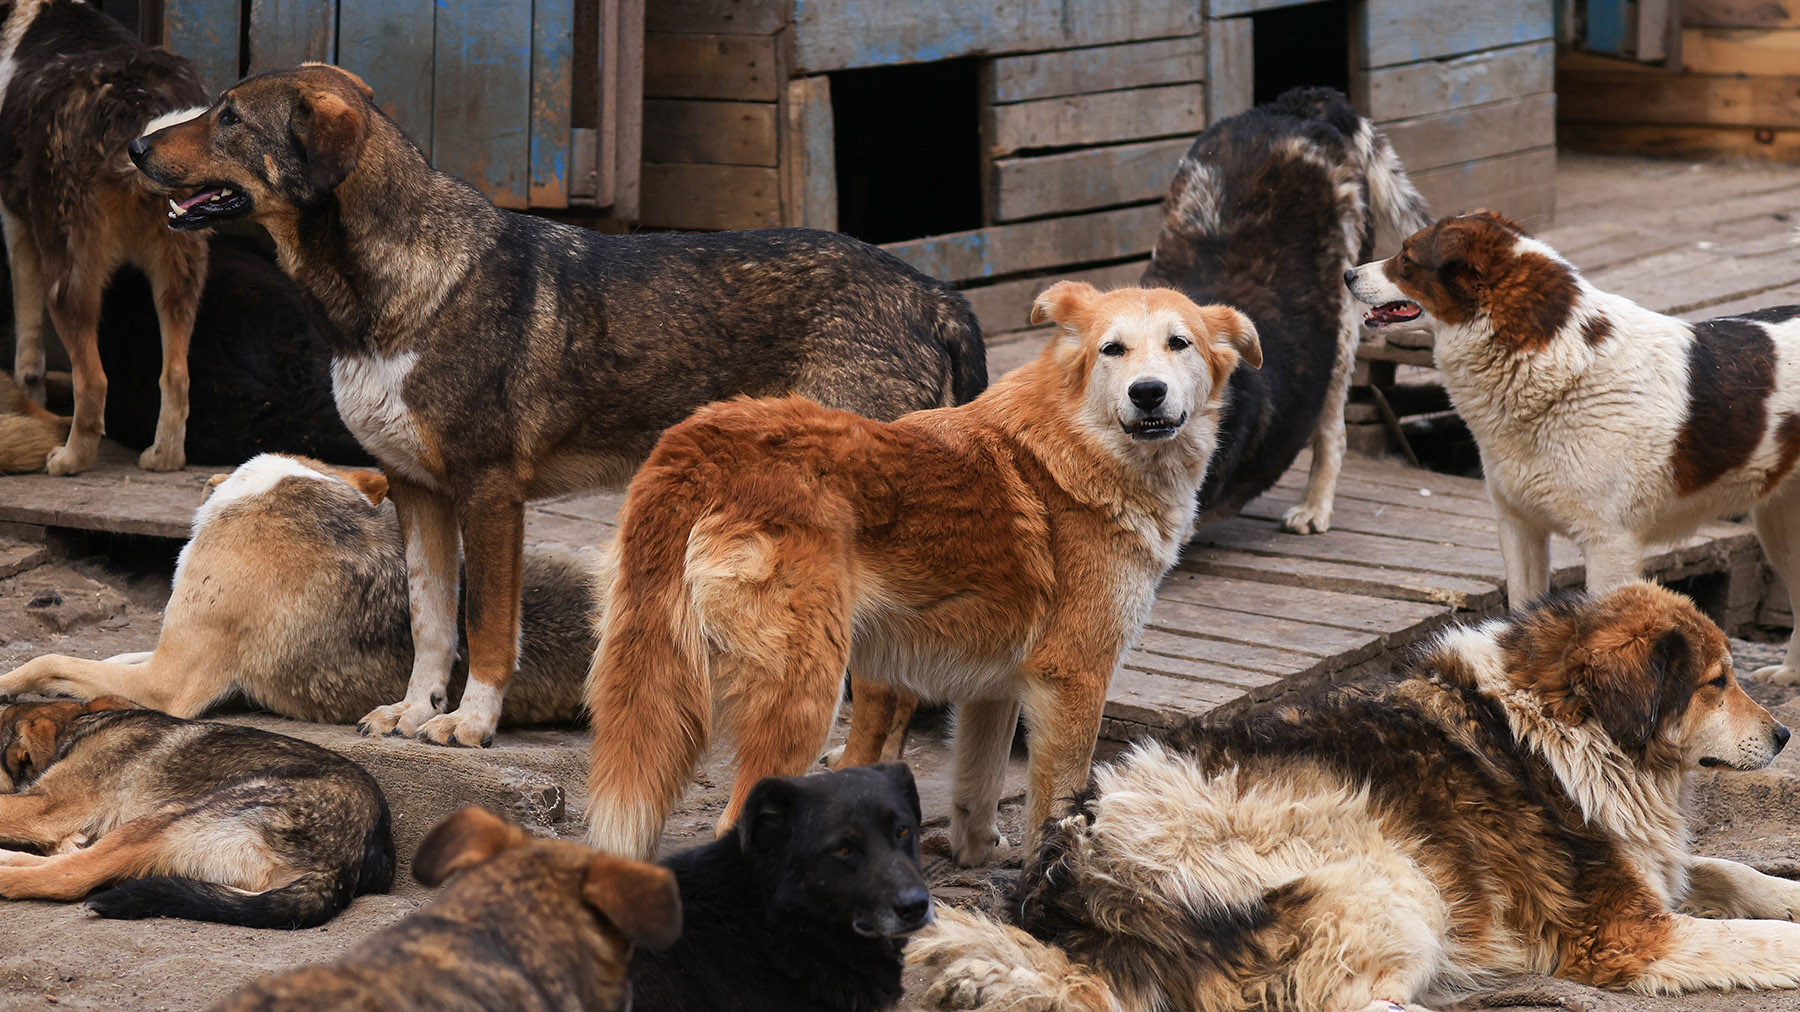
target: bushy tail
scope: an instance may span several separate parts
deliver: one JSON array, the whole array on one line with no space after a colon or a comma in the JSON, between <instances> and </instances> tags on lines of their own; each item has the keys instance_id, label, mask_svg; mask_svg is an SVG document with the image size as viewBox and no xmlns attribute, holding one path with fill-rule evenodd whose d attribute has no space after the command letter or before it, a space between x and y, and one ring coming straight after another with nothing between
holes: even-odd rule
<instances>
[{"instance_id":1,"label":"bushy tail","mask_svg":"<svg viewBox=\"0 0 1800 1012\"><path fill-rule=\"evenodd\" d=\"M15 384L9 373L0 370L0 473L27 473L43 469L48 454L66 439L70 425L70 419L53 414L29 399Z\"/></svg>"},{"instance_id":2,"label":"bushy tail","mask_svg":"<svg viewBox=\"0 0 1800 1012\"><path fill-rule=\"evenodd\" d=\"M1386 137L1367 120L1363 120L1353 141L1369 184L1371 211L1377 227L1376 250L1389 253L1395 251L1403 240L1432 222L1430 207L1411 182L1397 154Z\"/></svg>"},{"instance_id":3,"label":"bushy tail","mask_svg":"<svg viewBox=\"0 0 1800 1012\"><path fill-rule=\"evenodd\" d=\"M262 892L251 892L186 877L160 876L129 880L87 899L86 906L104 917L122 919L173 917L251 927L295 929L316 926L329 920L353 898L348 883L337 872L306 872L289 885Z\"/></svg>"},{"instance_id":4,"label":"bushy tail","mask_svg":"<svg viewBox=\"0 0 1800 1012\"><path fill-rule=\"evenodd\" d=\"M933 972L922 1002L926 1008L975 1012L1122 1012L1122 1005L1104 980L1085 966L1070 961L1064 952L1041 942L1022 931L982 915L939 905L932 925L911 939L905 952L908 962Z\"/></svg>"},{"instance_id":5,"label":"bushy tail","mask_svg":"<svg viewBox=\"0 0 1800 1012\"><path fill-rule=\"evenodd\" d=\"M939 338L951 360L951 399L944 406L966 403L980 395L986 388L988 381L985 347L978 321L966 298L959 293L946 289L943 300L939 303L937 327Z\"/></svg>"},{"instance_id":6,"label":"bushy tail","mask_svg":"<svg viewBox=\"0 0 1800 1012\"><path fill-rule=\"evenodd\" d=\"M613 580L602 596L604 615L601 637L588 674L587 699L593 730L588 788L588 843L601 851L640 860L652 858L665 818L685 786L709 734L712 704L705 646L696 609L686 587L688 542L692 524L685 510L668 499L654 476L641 476L627 501L615 547Z\"/></svg>"}]
</instances>

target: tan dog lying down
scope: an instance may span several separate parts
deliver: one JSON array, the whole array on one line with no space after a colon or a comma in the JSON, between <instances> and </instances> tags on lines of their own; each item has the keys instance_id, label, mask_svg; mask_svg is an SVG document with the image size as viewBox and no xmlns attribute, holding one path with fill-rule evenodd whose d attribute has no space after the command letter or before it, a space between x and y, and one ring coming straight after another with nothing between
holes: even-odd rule
<instances>
[{"instance_id":1,"label":"tan dog lying down","mask_svg":"<svg viewBox=\"0 0 1800 1012\"><path fill-rule=\"evenodd\" d=\"M56 655L40 656L0 678L0 694L49 693L83 698L114 694L177 716L192 717L235 694L280 715L310 721L348 724L404 691L413 664L404 555L393 507L384 503L386 480L376 471L344 471L304 458L264 453L214 481L214 489L195 513L192 537L181 553L156 650L99 661ZM505 700L504 719L513 724L578 721L585 670L596 640L592 575L586 562L571 553L539 550L525 556L521 667Z\"/></svg>"}]
</instances>

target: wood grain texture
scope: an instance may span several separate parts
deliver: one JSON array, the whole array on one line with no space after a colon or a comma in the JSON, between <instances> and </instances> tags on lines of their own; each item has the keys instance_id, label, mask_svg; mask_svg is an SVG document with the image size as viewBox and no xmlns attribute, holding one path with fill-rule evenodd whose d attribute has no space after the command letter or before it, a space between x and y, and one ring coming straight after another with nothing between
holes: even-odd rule
<instances>
[{"instance_id":1,"label":"wood grain texture","mask_svg":"<svg viewBox=\"0 0 1800 1012\"><path fill-rule=\"evenodd\" d=\"M1681 126L1563 122L1558 125L1558 142L1577 150L1605 154L1628 154L1667 158L1698 159L1738 158L1760 161L1783 162L1800 161L1800 130L1760 127L1716 126Z\"/></svg>"},{"instance_id":2,"label":"wood grain texture","mask_svg":"<svg viewBox=\"0 0 1800 1012\"><path fill-rule=\"evenodd\" d=\"M996 58L991 63L989 102L1010 103L1113 90L1203 81L1205 73L1204 36L1196 36Z\"/></svg>"},{"instance_id":3,"label":"wood grain texture","mask_svg":"<svg viewBox=\"0 0 1800 1012\"><path fill-rule=\"evenodd\" d=\"M1029 278L964 289L963 293L974 310L984 333L1006 331L1028 326L1031 307L1038 294L1057 281L1066 279L1085 280L1103 289L1136 284L1148 262L1146 258L1121 264L1091 268L1070 268L1053 276Z\"/></svg>"},{"instance_id":4,"label":"wood grain texture","mask_svg":"<svg viewBox=\"0 0 1800 1012\"><path fill-rule=\"evenodd\" d=\"M985 107L982 114L989 118L990 155L997 157L1025 150L1085 146L1175 135L1192 136L1205 127L1205 86L1194 83L1071 96Z\"/></svg>"},{"instance_id":5,"label":"wood grain texture","mask_svg":"<svg viewBox=\"0 0 1800 1012\"><path fill-rule=\"evenodd\" d=\"M784 224L835 230L838 224L838 197L836 184L835 129L831 105L829 77L815 76L793 79L787 85L786 117L786 158L782 166L785 201Z\"/></svg>"},{"instance_id":6,"label":"wood grain texture","mask_svg":"<svg viewBox=\"0 0 1800 1012\"><path fill-rule=\"evenodd\" d=\"M531 34L529 158L529 202L533 207L562 208L570 203L569 177L572 170L572 98L574 79L574 0L533 0Z\"/></svg>"},{"instance_id":7,"label":"wood grain texture","mask_svg":"<svg viewBox=\"0 0 1800 1012\"><path fill-rule=\"evenodd\" d=\"M995 220L1001 222L1155 199L1165 193L1179 158L1191 144L1190 137L1089 149L1037 157L999 159L994 162L992 204Z\"/></svg>"},{"instance_id":8,"label":"wood grain texture","mask_svg":"<svg viewBox=\"0 0 1800 1012\"><path fill-rule=\"evenodd\" d=\"M658 33L644 35L644 95L656 98L689 98L776 102L784 83L777 66L776 40L771 37Z\"/></svg>"},{"instance_id":9,"label":"wood grain texture","mask_svg":"<svg viewBox=\"0 0 1800 1012\"><path fill-rule=\"evenodd\" d=\"M438 7L434 37L432 162L436 168L468 180L501 207L521 209L529 205L532 23L530 6L507 0L463 0Z\"/></svg>"},{"instance_id":10,"label":"wood grain texture","mask_svg":"<svg viewBox=\"0 0 1800 1012\"><path fill-rule=\"evenodd\" d=\"M613 91L613 97L608 99L616 117L617 128L611 131L613 146L612 166L616 183L609 202L602 196L602 205L610 207L614 218L634 221L639 215L641 196L641 154L642 120L646 81L646 34L644 27L647 0L607 0L616 5L616 42L606 49L615 62L613 71L605 73L603 80Z\"/></svg>"},{"instance_id":11,"label":"wood grain texture","mask_svg":"<svg viewBox=\"0 0 1800 1012\"><path fill-rule=\"evenodd\" d=\"M1365 42L1365 67L1376 68L1549 39L1553 36L1552 5L1548 0L1435 0L1429 4L1411 0L1365 0L1356 17L1357 30Z\"/></svg>"},{"instance_id":12,"label":"wood grain texture","mask_svg":"<svg viewBox=\"0 0 1800 1012\"><path fill-rule=\"evenodd\" d=\"M1253 24L1249 17L1209 20L1207 27L1207 42L1208 122L1215 122L1248 109L1254 104L1254 77Z\"/></svg>"},{"instance_id":13,"label":"wood grain texture","mask_svg":"<svg viewBox=\"0 0 1800 1012\"><path fill-rule=\"evenodd\" d=\"M995 278L1026 271L1129 257L1147 253L1153 247L1161 217L1160 202L1094 213L1071 215L888 244L882 247L926 274L955 282Z\"/></svg>"},{"instance_id":14,"label":"wood grain texture","mask_svg":"<svg viewBox=\"0 0 1800 1012\"><path fill-rule=\"evenodd\" d=\"M1791 74L1800 66L1800 29L1761 29L1687 28L1682 31L1682 68L1689 73L1771 75Z\"/></svg>"},{"instance_id":15,"label":"wood grain texture","mask_svg":"<svg viewBox=\"0 0 1800 1012\"><path fill-rule=\"evenodd\" d=\"M775 169L749 166L645 163L642 168L641 223L648 226L701 229L735 229L773 227L782 224L779 174Z\"/></svg>"},{"instance_id":16,"label":"wood grain texture","mask_svg":"<svg viewBox=\"0 0 1800 1012\"><path fill-rule=\"evenodd\" d=\"M163 11L163 36L166 47L192 60L209 92L217 93L239 80L240 5L234 0L165 0Z\"/></svg>"},{"instance_id":17,"label":"wood grain texture","mask_svg":"<svg viewBox=\"0 0 1800 1012\"><path fill-rule=\"evenodd\" d=\"M646 10L645 30L659 32L671 32L766 35L779 31L786 22L789 12L786 5L775 0L653 0Z\"/></svg>"},{"instance_id":18,"label":"wood grain texture","mask_svg":"<svg viewBox=\"0 0 1800 1012\"><path fill-rule=\"evenodd\" d=\"M370 83L377 105L399 125L424 152L432 152L433 130L432 107L434 80L432 63L435 10L434 0L386 0L380 4L347 2L339 10L337 62Z\"/></svg>"},{"instance_id":19,"label":"wood grain texture","mask_svg":"<svg viewBox=\"0 0 1800 1012\"><path fill-rule=\"evenodd\" d=\"M1458 57L1376 69L1366 74L1364 113L1377 122L1439 113L1554 90L1555 45L1547 40Z\"/></svg>"},{"instance_id":20,"label":"wood grain texture","mask_svg":"<svg viewBox=\"0 0 1800 1012\"><path fill-rule=\"evenodd\" d=\"M1576 71L1563 73L1559 79L1559 117L1565 121L1682 125L1725 125L1800 128L1800 75L1758 76Z\"/></svg>"},{"instance_id":21,"label":"wood grain texture","mask_svg":"<svg viewBox=\"0 0 1800 1012\"><path fill-rule=\"evenodd\" d=\"M1555 148L1547 147L1495 158L1409 173L1416 187L1438 214L1451 214L1480 207L1496 211L1516 219L1533 232L1550 223L1555 209Z\"/></svg>"},{"instance_id":22,"label":"wood grain texture","mask_svg":"<svg viewBox=\"0 0 1800 1012\"><path fill-rule=\"evenodd\" d=\"M649 99L644 103L643 156L646 161L777 166L777 106L772 103L734 102L695 100Z\"/></svg>"},{"instance_id":23,"label":"wood grain texture","mask_svg":"<svg viewBox=\"0 0 1800 1012\"><path fill-rule=\"evenodd\" d=\"M248 42L248 74L256 74L288 67L307 61L335 62L334 37L338 13L336 0L251 0L249 9Z\"/></svg>"},{"instance_id":24,"label":"wood grain texture","mask_svg":"<svg viewBox=\"0 0 1800 1012\"><path fill-rule=\"evenodd\" d=\"M1450 112L1379 124L1409 171L1414 173L1448 165L1493 157L1554 144L1556 124L1555 94L1544 93Z\"/></svg>"},{"instance_id":25,"label":"wood grain texture","mask_svg":"<svg viewBox=\"0 0 1800 1012\"><path fill-rule=\"evenodd\" d=\"M1682 25L1688 27L1761 28L1800 28L1800 4L1792 0L1685 0L1682 4Z\"/></svg>"}]
</instances>

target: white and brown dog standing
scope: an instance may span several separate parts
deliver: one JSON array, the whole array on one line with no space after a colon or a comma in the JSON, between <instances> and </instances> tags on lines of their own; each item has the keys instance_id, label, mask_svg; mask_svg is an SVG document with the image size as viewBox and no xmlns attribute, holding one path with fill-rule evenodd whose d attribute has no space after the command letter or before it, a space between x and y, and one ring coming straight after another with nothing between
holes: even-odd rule
<instances>
[{"instance_id":1,"label":"white and brown dog standing","mask_svg":"<svg viewBox=\"0 0 1800 1012\"><path fill-rule=\"evenodd\" d=\"M1369 325L1423 322L1435 332L1435 358L1451 398L1479 445L1486 483L1497 513L1510 605L1519 608L1549 587L1549 536L1557 532L1581 546L1589 591L1600 592L1639 578L1645 548L1686 536L1707 520L1749 510L1771 564L1791 589L1800 586L1800 484L1792 479L1800 454L1800 305L1689 323L1593 288L1555 251L1498 214L1476 212L1443 219L1409 238L1397 256L1348 271L1345 279L1355 297L1371 306ZM1785 661L1752 676L1785 684L1800 682L1800 657L1792 640Z\"/></svg>"}]
</instances>

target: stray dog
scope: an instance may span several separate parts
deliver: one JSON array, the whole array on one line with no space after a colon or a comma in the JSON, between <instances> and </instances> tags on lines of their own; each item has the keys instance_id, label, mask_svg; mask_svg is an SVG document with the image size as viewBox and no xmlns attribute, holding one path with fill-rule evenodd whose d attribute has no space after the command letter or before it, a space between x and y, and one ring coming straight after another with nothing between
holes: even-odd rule
<instances>
[{"instance_id":1,"label":"stray dog","mask_svg":"<svg viewBox=\"0 0 1800 1012\"><path fill-rule=\"evenodd\" d=\"M1371 305L1369 326L1422 321L1435 333L1435 359L1452 402L1476 439L1497 517L1510 606L1520 608L1549 586L1549 535L1566 535L1583 549L1589 590L1597 593L1639 578L1645 547L1682 539L1707 520L1749 510L1770 563L1791 589L1800 588L1800 483L1791 479L1800 454L1800 382L1790 367L1800 361L1800 306L1785 306L1691 324L1592 288L1558 253L1497 214L1478 212L1443 219L1406 240L1398 256L1356 268L1344 276L1355 298ZM1791 639L1786 659L1751 676L1784 684L1800 683L1800 647Z\"/></svg>"},{"instance_id":2,"label":"stray dog","mask_svg":"<svg viewBox=\"0 0 1800 1012\"><path fill-rule=\"evenodd\" d=\"M1756 770L1772 762L1790 734L1737 686L1725 635L1680 594L1637 582L1590 601L1566 593L1510 618L1445 632L1399 680L1374 688L1340 688L1248 718L1197 720L1097 771L1090 788L1049 828L1020 885L1021 926L1035 938L975 916L940 912L938 926L915 939L909 957L938 968L927 1004L962 1009L1390 1011L1448 999L1500 973L1548 973L1591 986L1653 994L1731 987L1794 988L1800 975L1800 885L1732 862L1690 855L1682 798L1687 773L1703 767Z\"/></svg>"},{"instance_id":3,"label":"stray dog","mask_svg":"<svg viewBox=\"0 0 1800 1012\"><path fill-rule=\"evenodd\" d=\"M261 454L228 475L215 476L210 495L195 512L191 539L180 554L156 649L99 661L59 655L41 655L0 678L0 695L34 692L90 698L114 695L188 719L235 695L282 716L315 722L353 723L373 705L403 690L412 662L404 556L393 508L383 504L387 484L380 473L337 469L305 458ZM594 573L575 553L536 549L524 557L521 666L501 716L509 725L582 720L583 682L596 643Z\"/></svg>"},{"instance_id":4,"label":"stray dog","mask_svg":"<svg viewBox=\"0 0 1800 1012\"><path fill-rule=\"evenodd\" d=\"M358 765L317 745L243 726L182 720L111 697L88 702L21 703L0 709L0 799L0 842L41 848L48 856L0 850L0 898L74 900L111 885L86 903L101 916L119 918L169 916L257 927L299 928L322 924L362 893L387 891L392 882L394 858L388 805L376 782Z\"/></svg>"},{"instance_id":5,"label":"stray dog","mask_svg":"<svg viewBox=\"0 0 1800 1012\"><path fill-rule=\"evenodd\" d=\"M887 764L793 779L768 778L754 786L736 833L668 859L680 890L686 926L679 941L662 952L638 952L629 970L637 1012L670 1012L729 1008L747 1012L874 1012L892 1008L901 997L902 951L909 935L931 922L933 905L921 870L918 850L919 802L912 774L903 764Z\"/></svg>"},{"instance_id":6,"label":"stray dog","mask_svg":"<svg viewBox=\"0 0 1800 1012\"><path fill-rule=\"evenodd\" d=\"M121 24L80 0L17 0L0 31L0 217L13 283L16 378L34 402L44 402L43 314L46 308L70 357L75 391L74 421L65 445L51 452L44 464L51 475L76 474L92 464L104 423L107 382L98 354L96 332L106 285L121 263L134 262L149 276L161 331L160 408L153 444L140 455L139 466L156 471L181 468L188 409L187 348L206 272L207 248L203 238L163 229L165 197L126 161L127 144L163 123L186 119L207 97L192 63L159 47L144 46Z\"/></svg>"},{"instance_id":7,"label":"stray dog","mask_svg":"<svg viewBox=\"0 0 1800 1012\"><path fill-rule=\"evenodd\" d=\"M302 1010L378 1009L399 1012L621 1012L632 1005L626 974L633 946L666 947L682 933L682 910L673 875L663 868L600 854L574 843L535 839L520 827L478 808L466 808L446 818L425 837L412 865L415 878L429 887L450 880L434 903L358 944L351 954L333 964L300 968L255 982L215 1007L215 1012L298 1012Z\"/></svg>"},{"instance_id":8,"label":"stray dog","mask_svg":"<svg viewBox=\"0 0 1800 1012\"><path fill-rule=\"evenodd\" d=\"M833 722L845 666L920 697L959 703L952 851L965 864L980 863L1001 843L995 823L1003 769L1022 701L1031 736L1030 826L1040 826L1054 801L1084 783L1111 676L1145 620L1155 588L1192 530L1197 492L1213 450L1226 379L1240 360L1260 363L1255 327L1243 314L1224 306L1199 307L1172 289L1127 289L1104 293L1085 283L1062 282L1037 297L1032 319L1060 324L1041 354L962 407L917 412L889 424L829 410L798 397L710 405L667 433L628 490L615 545L616 569L590 682L595 731L589 782L590 842L631 857L650 853L716 722L735 739L739 766L720 832L736 821L753 784L764 776L801 774L821 751Z\"/></svg>"},{"instance_id":9,"label":"stray dog","mask_svg":"<svg viewBox=\"0 0 1800 1012\"><path fill-rule=\"evenodd\" d=\"M1313 454L1304 500L1287 512L1281 526L1296 533L1327 531L1346 443L1343 417L1362 315L1336 284L1346 270L1372 256L1378 222L1398 240L1429 224L1429 213L1386 138L1334 89L1292 89L1276 100L1217 122L1200 135L1178 165L1144 284L1173 287L1198 303L1224 303L1245 312L1255 324L1269 368L1239 367L1230 378L1215 456L1200 494L1201 523L1230 517L1275 482L1310 438Z\"/></svg>"},{"instance_id":10,"label":"stray dog","mask_svg":"<svg viewBox=\"0 0 1800 1012\"><path fill-rule=\"evenodd\" d=\"M69 430L70 419L55 415L28 398L15 384L9 374L0 371L0 474L33 472L43 468L47 456L63 442Z\"/></svg>"},{"instance_id":11,"label":"stray dog","mask_svg":"<svg viewBox=\"0 0 1800 1012\"><path fill-rule=\"evenodd\" d=\"M382 464L399 511L407 554L416 660L405 698L366 715L365 731L413 735L442 744L481 745L492 735L516 660L524 503L530 500L627 480L663 431L702 404L740 394L799 394L879 419L967 400L986 386L985 357L967 300L882 251L835 233L803 230L615 237L497 209L467 183L433 170L352 73L319 64L240 81L207 112L134 141L131 157L157 184L192 192L169 221L178 230L249 217L270 229L282 264L314 307L331 354L335 396L346 425ZM459 544L466 571L470 684L455 712L442 713L454 647Z\"/></svg>"}]
</instances>

